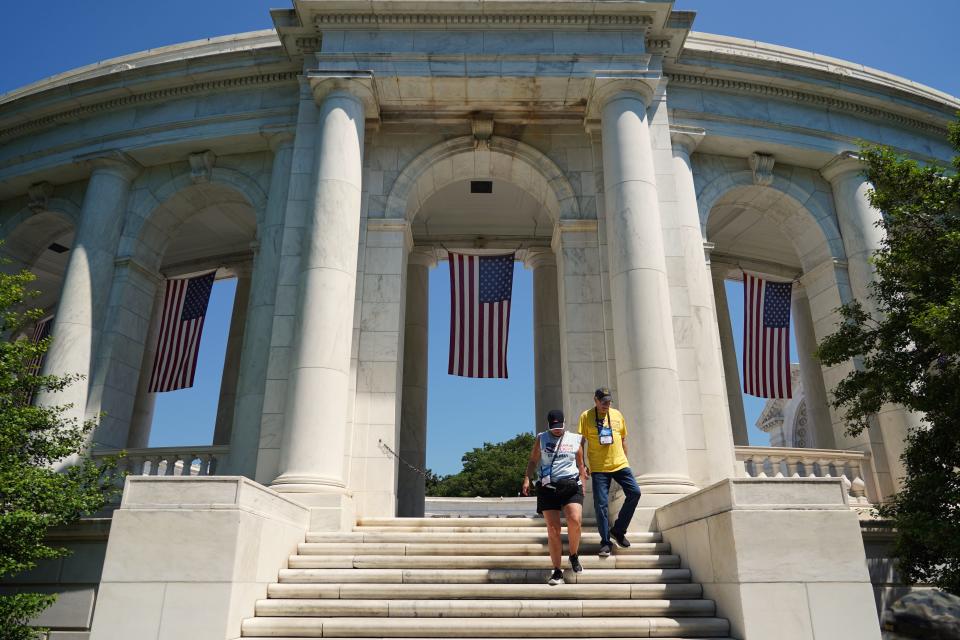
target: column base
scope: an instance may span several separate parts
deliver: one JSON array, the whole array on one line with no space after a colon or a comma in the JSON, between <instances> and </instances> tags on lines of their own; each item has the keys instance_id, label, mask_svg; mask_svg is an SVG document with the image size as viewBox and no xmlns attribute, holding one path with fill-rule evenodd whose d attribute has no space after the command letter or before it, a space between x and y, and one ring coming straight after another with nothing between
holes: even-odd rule
<instances>
[{"instance_id":1,"label":"column base","mask_svg":"<svg viewBox=\"0 0 960 640\"><path fill-rule=\"evenodd\" d=\"M657 474L645 474L636 476L637 483L639 484L642 494L658 494L675 495L679 496L693 493L699 489L687 476L672 476ZM661 502L658 504L665 504L670 501L669 499L665 502Z\"/></svg>"}]
</instances>

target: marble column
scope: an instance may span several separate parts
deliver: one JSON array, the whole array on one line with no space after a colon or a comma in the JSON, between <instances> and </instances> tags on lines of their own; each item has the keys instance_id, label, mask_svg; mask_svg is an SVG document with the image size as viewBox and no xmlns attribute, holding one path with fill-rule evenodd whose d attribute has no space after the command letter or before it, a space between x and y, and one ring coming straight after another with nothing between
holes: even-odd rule
<instances>
[{"instance_id":1,"label":"marble column","mask_svg":"<svg viewBox=\"0 0 960 640\"><path fill-rule=\"evenodd\" d=\"M883 215L869 203L868 192L872 187L864 173L864 164L854 152L845 152L837 156L821 170L821 174L830 182L833 189L834 203L847 260L847 267L852 293L870 314L877 314L875 302L869 299L869 284L875 280L875 271L870 259L873 253L880 248L884 235L883 227L877 225ZM899 406L885 405L877 417L893 482L898 487L906 472L900 457L910 428L918 426L921 418Z\"/></svg>"},{"instance_id":2,"label":"marble column","mask_svg":"<svg viewBox=\"0 0 960 640\"><path fill-rule=\"evenodd\" d=\"M263 222L258 231L243 338L229 456L227 467L229 474L255 478L260 440L260 430L278 280L282 235L290 182L294 144L294 134L286 129L270 130L263 131L274 154L269 191Z\"/></svg>"},{"instance_id":3,"label":"marble column","mask_svg":"<svg viewBox=\"0 0 960 640\"><path fill-rule=\"evenodd\" d=\"M560 324L557 259L551 248L527 250L526 265L533 269L533 325L535 384L534 392L536 433L546 430L546 414L550 409L563 409L563 395L560 332ZM574 416L567 418L568 423L572 423Z\"/></svg>"},{"instance_id":4,"label":"marble column","mask_svg":"<svg viewBox=\"0 0 960 640\"><path fill-rule=\"evenodd\" d=\"M416 248L409 254L406 281L405 321L403 355L403 373L399 446L400 457L419 469L426 469L428 380L429 270L437 264L434 249ZM401 462L398 471L398 496L397 515L403 517L420 517L424 516L425 478Z\"/></svg>"},{"instance_id":5,"label":"marble column","mask_svg":"<svg viewBox=\"0 0 960 640\"><path fill-rule=\"evenodd\" d=\"M222 375L213 438L213 445L226 445L231 443L235 412L240 367L251 287L251 264L247 263L233 266L231 270L237 279Z\"/></svg>"},{"instance_id":6,"label":"marble column","mask_svg":"<svg viewBox=\"0 0 960 640\"><path fill-rule=\"evenodd\" d=\"M734 446L749 446L749 441L736 350L725 285L726 266L715 265L711 270L717 321L718 325L723 369Z\"/></svg>"},{"instance_id":7,"label":"marble column","mask_svg":"<svg viewBox=\"0 0 960 640\"><path fill-rule=\"evenodd\" d=\"M832 427L832 423L820 363L814 356L817 346L809 300L805 289L802 285L794 286L792 301L792 310L794 330L798 354L801 379L803 386L808 418L812 422L816 449L833 449L837 446Z\"/></svg>"},{"instance_id":8,"label":"marble column","mask_svg":"<svg viewBox=\"0 0 960 640\"><path fill-rule=\"evenodd\" d=\"M140 165L121 152L107 152L81 158L80 162L92 168L82 203L80 222L70 254L52 330L53 340L45 358L43 370L48 374L80 374L84 376L59 392L45 393L39 400L42 404L71 405L64 417L82 422L86 416L87 398L93 363L93 354L97 353L105 312L107 308L119 239L122 230L126 205L132 181L141 171Z\"/></svg>"},{"instance_id":9,"label":"marble column","mask_svg":"<svg viewBox=\"0 0 960 640\"><path fill-rule=\"evenodd\" d=\"M621 91L608 96L601 107L606 222L609 248L609 264L618 388L617 406L625 413L629 431L629 458L637 479L648 499L668 501L670 495L689 493L696 489L689 477L672 318L656 178L646 108L648 96L632 91Z\"/></svg>"},{"instance_id":10,"label":"marble column","mask_svg":"<svg viewBox=\"0 0 960 640\"><path fill-rule=\"evenodd\" d=\"M296 318L279 466L280 475L272 482L275 490L305 494L345 494L345 459L352 345L361 208L361 189L365 124L365 106L358 96L343 88L331 88L327 82L315 85L315 96L319 105L317 116L314 171L314 194L308 227L302 242Z\"/></svg>"},{"instance_id":11,"label":"marble column","mask_svg":"<svg viewBox=\"0 0 960 640\"><path fill-rule=\"evenodd\" d=\"M691 309L693 340L696 345L696 363L709 483L737 476L735 452L720 346L720 339L709 265L706 256L690 156L704 135L701 130L681 128L671 131L674 175L677 192L678 214L688 296Z\"/></svg>"},{"instance_id":12,"label":"marble column","mask_svg":"<svg viewBox=\"0 0 960 640\"><path fill-rule=\"evenodd\" d=\"M146 448L149 442L156 401L156 394L148 392L149 385L156 355L156 348L160 330L165 289L162 278L158 273L156 291L153 301L150 318L150 323L147 334L138 383L127 441L127 448Z\"/></svg>"}]
</instances>

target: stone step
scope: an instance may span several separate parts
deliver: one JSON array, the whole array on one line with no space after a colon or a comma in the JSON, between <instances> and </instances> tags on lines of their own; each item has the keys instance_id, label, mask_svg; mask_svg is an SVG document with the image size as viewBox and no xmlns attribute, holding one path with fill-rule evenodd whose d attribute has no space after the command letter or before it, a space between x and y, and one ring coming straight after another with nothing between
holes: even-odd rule
<instances>
[{"instance_id":1,"label":"stone step","mask_svg":"<svg viewBox=\"0 0 960 640\"><path fill-rule=\"evenodd\" d=\"M379 599L412 600L441 598L446 599L544 598L559 599L696 599L702 597L702 587L698 584L649 583L629 584L564 584L562 590L547 584L448 583L444 584L417 584L405 583L387 584L365 583L304 584L292 583L276 583L268 586L267 594L269 598L288 599L300 598L309 599Z\"/></svg>"},{"instance_id":2,"label":"stone step","mask_svg":"<svg viewBox=\"0 0 960 640\"><path fill-rule=\"evenodd\" d=\"M443 556L438 555L418 556L383 555L354 555L337 556L331 555L294 555L289 557L288 564L289 569L345 568L362 569L417 568L430 569L552 569L552 561L546 555L532 556L479 556L475 555ZM605 558L593 556L581 556L581 563L585 569L601 569L677 568L681 565L677 555L662 554L658 555L615 555Z\"/></svg>"},{"instance_id":3,"label":"stone step","mask_svg":"<svg viewBox=\"0 0 960 640\"><path fill-rule=\"evenodd\" d=\"M334 568L306 569L289 568L279 570L279 583L318 584L350 583L355 584L425 584L429 585L446 584L544 584L550 575L550 568L530 569L486 569L482 568L464 569L338 569ZM571 584L639 584L684 583L690 581L691 575L689 569L675 568L631 569L599 568L576 574L568 569L564 571L565 580Z\"/></svg>"},{"instance_id":4,"label":"stone step","mask_svg":"<svg viewBox=\"0 0 960 640\"><path fill-rule=\"evenodd\" d=\"M660 637L660 640L708 640L708 638L690 636L682 639L674 636L675 637ZM297 640L292 636L268 636L275 640ZM645 635L643 639L635 637L624 637L616 638L616 640L644 640L649 637ZM324 640L356 640L356 638L347 638L325 637ZM583 640L614 640L611 638L589 637ZM735 640L729 637L711 637L709 640ZM470 640L502 640L488 637L482 638L470 638ZM404 640L428 640L425 638L411 637L409 638L405 637ZM459 636L451 636L446 640L457 640ZM367 640L375 640L373 639L367 638ZM384 639L374 639L378 640Z\"/></svg>"},{"instance_id":5,"label":"stone step","mask_svg":"<svg viewBox=\"0 0 960 640\"><path fill-rule=\"evenodd\" d=\"M548 555L549 551L547 543L479 543L391 542L377 543L355 542L308 542L298 544L298 555L380 555L419 556L435 555L446 556L462 556ZM671 550L669 543L644 543L638 542L627 548L613 548L614 555L646 555L669 554ZM590 542L581 544L580 555L596 555L600 548L599 542Z\"/></svg>"},{"instance_id":6,"label":"stone step","mask_svg":"<svg viewBox=\"0 0 960 640\"><path fill-rule=\"evenodd\" d=\"M524 517L466 517L458 518L446 517L400 518L388 517L360 518L356 521L358 527L451 527L504 527L519 528L536 527L545 528L545 522L543 518L522 516Z\"/></svg>"},{"instance_id":7,"label":"stone step","mask_svg":"<svg viewBox=\"0 0 960 640\"><path fill-rule=\"evenodd\" d=\"M435 617L486 618L569 618L592 617L614 618L619 617L675 617L679 616L712 617L715 613L714 601L701 599L672 600L658 599L639 600L623 599L571 600L566 599L486 600L461 599L401 600L371 599L347 600L315 599L268 599L256 601L257 617L350 617L431 618ZM554 591L562 591L565 586L555 586Z\"/></svg>"},{"instance_id":8,"label":"stone step","mask_svg":"<svg viewBox=\"0 0 960 640\"><path fill-rule=\"evenodd\" d=\"M403 618L361 618L257 617L245 620L242 625L242 637L287 637L394 638L398 637L441 638L596 638L628 638L647 637L698 638L728 636L730 624L724 619L709 617L686 618L656 617L569 618L549 624L538 618Z\"/></svg>"},{"instance_id":9,"label":"stone step","mask_svg":"<svg viewBox=\"0 0 960 640\"><path fill-rule=\"evenodd\" d=\"M396 526L372 530L365 528L347 532L314 532L306 534L306 542L311 543L351 542L376 543L416 542L423 543L484 543L488 544L505 543L546 543L548 538L545 530L529 529L518 529L514 531L502 531L480 528L462 530L449 528L428 531L412 528L407 532ZM662 543L662 535L657 532L630 532L628 536L633 545L644 543ZM582 543L600 543L600 537L597 532L584 532L581 536ZM567 535L564 530L562 537L566 541Z\"/></svg>"}]
</instances>

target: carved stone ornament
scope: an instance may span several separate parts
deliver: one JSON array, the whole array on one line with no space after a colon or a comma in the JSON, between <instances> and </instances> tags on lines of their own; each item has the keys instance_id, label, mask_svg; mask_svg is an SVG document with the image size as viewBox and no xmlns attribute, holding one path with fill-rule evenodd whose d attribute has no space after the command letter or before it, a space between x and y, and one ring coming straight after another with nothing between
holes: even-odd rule
<instances>
[{"instance_id":1,"label":"carved stone ornament","mask_svg":"<svg viewBox=\"0 0 960 640\"><path fill-rule=\"evenodd\" d=\"M28 195L29 199L27 205L30 210L36 213L46 210L48 202L53 192L53 185L45 181L31 185L28 189Z\"/></svg>"},{"instance_id":2,"label":"carved stone ornament","mask_svg":"<svg viewBox=\"0 0 960 640\"><path fill-rule=\"evenodd\" d=\"M491 115L484 114L482 115L476 115L472 120L472 131L474 139L474 149L487 151L490 147L490 140L493 134L494 126L494 121Z\"/></svg>"},{"instance_id":3,"label":"carved stone ornament","mask_svg":"<svg viewBox=\"0 0 960 640\"><path fill-rule=\"evenodd\" d=\"M210 182L213 166L215 162L215 154L209 150L190 154L188 158L191 169L191 181L196 184Z\"/></svg>"},{"instance_id":4,"label":"carved stone ornament","mask_svg":"<svg viewBox=\"0 0 960 640\"><path fill-rule=\"evenodd\" d=\"M770 186L773 182L774 177L773 172L775 161L773 155L758 153L753 153L749 158L749 165L753 173L753 183L760 186Z\"/></svg>"}]
</instances>

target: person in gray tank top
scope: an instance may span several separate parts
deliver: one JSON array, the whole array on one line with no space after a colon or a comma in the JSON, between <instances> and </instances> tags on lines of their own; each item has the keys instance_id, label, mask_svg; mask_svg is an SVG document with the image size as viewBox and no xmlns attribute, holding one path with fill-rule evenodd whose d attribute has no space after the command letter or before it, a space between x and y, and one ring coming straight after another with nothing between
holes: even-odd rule
<instances>
[{"instance_id":1,"label":"person in gray tank top","mask_svg":"<svg viewBox=\"0 0 960 640\"><path fill-rule=\"evenodd\" d=\"M561 509L567 519L569 558L572 570L576 573L583 571L578 555L582 521L582 506L584 495L584 484L588 475L584 462L583 438L578 434L566 432L563 411L551 410L547 415L548 430L537 435L531 452L522 486L522 495L527 496L530 492L530 478L536 471L537 483L537 512L543 514L547 526L549 551L554 570L548 581L550 585L565 584L562 569Z\"/></svg>"}]
</instances>

